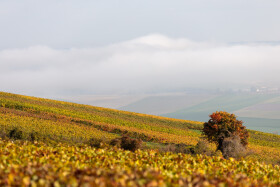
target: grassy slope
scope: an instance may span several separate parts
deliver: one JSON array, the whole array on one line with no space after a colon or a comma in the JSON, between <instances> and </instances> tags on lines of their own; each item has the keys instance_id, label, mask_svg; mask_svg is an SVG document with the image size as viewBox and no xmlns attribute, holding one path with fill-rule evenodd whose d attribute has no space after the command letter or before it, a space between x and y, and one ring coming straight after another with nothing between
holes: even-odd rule
<instances>
[{"instance_id":1,"label":"grassy slope","mask_svg":"<svg viewBox=\"0 0 280 187\"><path fill-rule=\"evenodd\" d=\"M139 150L134 153L114 148L97 149L84 145L90 138L111 139L123 133L129 133L133 136L146 139L152 147L167 142L194 145L200 137L201 122L187 121L121 111L63 102L0 92L0 136L4 137L15 127L23 131L23 139L30 139L31 134L38 136L39 142L0 140L0 186L80 186L86 184L92 186L207 186L247 186L251 185L262 186L273 186L280 185L280 167L260 163L262 160L275 163L280 161L280 136L250 130L250 149L254 152L245 160L237 161L233 159L226 160L220 157L209 157L201 155L192 156L187 154L163 153L153 150Z\"/></svg>"},{"instance_id":2,"label":"grassy slope","mask_svg":"<svg viewBox=\"0 0 280 187\"><path fill-rule=\"evenodd\" d=\"M32 133L37 134L39 138L47 142L62 142L70 144L85 143L91 138L107 139L108 140L120 136L120 134L127 133L134 137L139 137L148 142L161 143L184 143L190 145L195 145L200 137L199 131L202 127L202 123L193 121L172 119L168 118L109 109L71 103L18 95L0 92L0 132L5 135L12 129L16 127L20 128L23 132L23 136L28 139ZM253 154L250 156L260 160L264 160L274 162L280 161L280 136L254 131L250 131L251 136L250 141L250 149L259 154Z\"/></svg>"},{"instance_id":3,"label":"grassy slope","mask_svg":"<svg viewBox=\"0 0 280 187\"><path fill-rule=\"evenodd\" d=\"M147 115L102 108L64 102L37 98L4 93L0 93L1 119L1 128L6 132L12 127L17 126L26 130L31 129L44 136L48 135L47 137L51 136L51 132L56 131L60 135L61 139L67 139L71 133L77 133L74 129L78 127L88 128L85 134L96 132L96 136L102 136L109 139L113 137L117 136L123 132L129 132L133 136L138 136L152 141L163 142L175 142L180 143L195 144L198 136L196 132L188 130L191 128L198 128L201 123L184 120L178 120L161 117ZM92 135L88 135L88 137L78 135L75 134L76 139L82 139L79 141L86 141ZM58 124L57 128L53 128L54 124ZM41 133L43 129L45 132ZM40 128L37 127L41 124ZM74 139L70 141L76 141Z\"/></svg>"}]
</instances>

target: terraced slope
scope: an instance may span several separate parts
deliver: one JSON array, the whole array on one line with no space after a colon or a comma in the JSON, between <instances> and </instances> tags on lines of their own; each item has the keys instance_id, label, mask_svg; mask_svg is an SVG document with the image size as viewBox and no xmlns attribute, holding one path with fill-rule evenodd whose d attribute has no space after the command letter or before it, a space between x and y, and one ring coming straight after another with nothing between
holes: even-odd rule
<instances>
[{"instance_id":1,"label":"terraced slope","mask_svg":"<svg viewBox=\"0 0 280 187\"><path fill-rule=\"evenodd\" d=\"M196 122L184 120L178 120L161 117L140 114L115 110L64 102L12 94L2 92L0 95L0 127L2 132L6 133L12 128L18 127L24 130L28 134L33 132L46 139L50 139L61 142L86 142L90 137L111 139L123 133L128 133L134 137L139 137L147 141L161 142L163 143L168 142L192 144L196 144L199 134L189 129L197 129L201 128L201 122ZM60 136L53 136L55 134Z\"/></svg>"}]
</instances>

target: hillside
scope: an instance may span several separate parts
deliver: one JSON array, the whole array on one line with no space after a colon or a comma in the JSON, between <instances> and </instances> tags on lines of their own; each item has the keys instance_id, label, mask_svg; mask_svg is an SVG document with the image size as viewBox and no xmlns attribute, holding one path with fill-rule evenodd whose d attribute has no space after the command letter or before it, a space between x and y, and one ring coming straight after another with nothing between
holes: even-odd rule
<instances>
[{"instance_id":1,"label":"hillside","mask_svg":"<svg viewBox=\"0 0 280 187\"><path fill-rule=\"evenodd\" d=\"M111 139L118 136L124 132L128 132L131 136L140 137L144 140L164 143L168 142L192 144L195 144L199 134L189 129L197 129L201 128L201 122L171 119L167 118L141 114L90 106L71 103L38 98L5 93L0 93L1 119L1 130L5 133L10 128L18 127L27 133L36 132L42 138L71 143L81 143L85 142L91 137ZM55 134L60 136L54 137Z\"/></svg>"},{"instance_id":2,"label":"hillside","mask_svg":"<svg viewBox=\"0 0 280 187\"><path fill-rule=\"evenodd\" d=\"M107 185L118 186L130 185L149 186L194 184L199 182L216 185L220 184L246 185L254 183L260 185L280 185L280 169L278 165L280 161L280 136L256 131L250 131L249 149L251 153L245 160L237 161L233 159L227 160L217 156L209 157L201 155L193 156L187 154L165 153L154 150L147 150L164 146L168 143L181 143L191 146L196 145L201 136L202 122L174 119L97 107L53 100L32 97L0 92L0 135L2 139L0 143L0 185L40 184L46 186L57 184L77 186L86 183L94 185ZM144 139L145 149L134 153L110 147L99 149L88 146L89 140L93 138L108 141L122 135L127 134L132 137ZM13 129L19 129L22 133L19 140L13 141L8 137Z\"/></svg>"}]
</instances>

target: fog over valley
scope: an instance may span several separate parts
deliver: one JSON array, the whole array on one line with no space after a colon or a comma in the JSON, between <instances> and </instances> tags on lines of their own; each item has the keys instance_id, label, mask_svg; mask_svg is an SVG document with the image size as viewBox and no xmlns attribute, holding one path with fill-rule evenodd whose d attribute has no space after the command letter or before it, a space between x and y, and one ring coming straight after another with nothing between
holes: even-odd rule
<instances>
[{"instance_id":1,"label":"fog over valley","mask_svg":"<svg viewBox=\"0 0 280 187\"><path fill-rule=\"evenodd\" d=\"M239 89L250 88L253 86L277 87L280 82L279 72L280 68L280 45L258 44L227 44L211 42L197 42L189 40L185 38L172 38L158 34L153 34L130 40L102 47L85 48L56 49L45 46L36 46L25 48L8 49L0 51L1 72L0 77L0 83L3 91L39 96L49 96L89 94L122 94L160 92L181 91L187 88L198 88L213 89L224 88Z\"/></svg>"}]
</instances>

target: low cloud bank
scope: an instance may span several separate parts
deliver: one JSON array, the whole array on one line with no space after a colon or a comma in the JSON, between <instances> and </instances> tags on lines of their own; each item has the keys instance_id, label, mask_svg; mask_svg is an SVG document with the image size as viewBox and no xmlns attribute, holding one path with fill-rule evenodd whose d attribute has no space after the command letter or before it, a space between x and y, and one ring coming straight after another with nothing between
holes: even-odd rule
<instances>
[{"instance_id":1,"label":"low cloud bank","mask_svg":"<svg viewBox=\"0 0 280 187\"><path fill-rule=\"evenodd\" d=\"M89 48L55 49L44 46L37 46L21 49L9 49L0 51L0 90L5 91L33 95L85 94L95 94L112 93L119 94L124 93L154 91L159 90L169 90L181 88L192 87L204 88L205 87L219 87L222 85L229 85L233 84L250 85L260 82L264 84L275 85L280 85L280 45L249 45L245 44L235 45L219 44L212 42L194 42L184 38L176 39L157 34L153 34L132 40L103 47L95 48Z\"/></svg>"}]
</instances>

